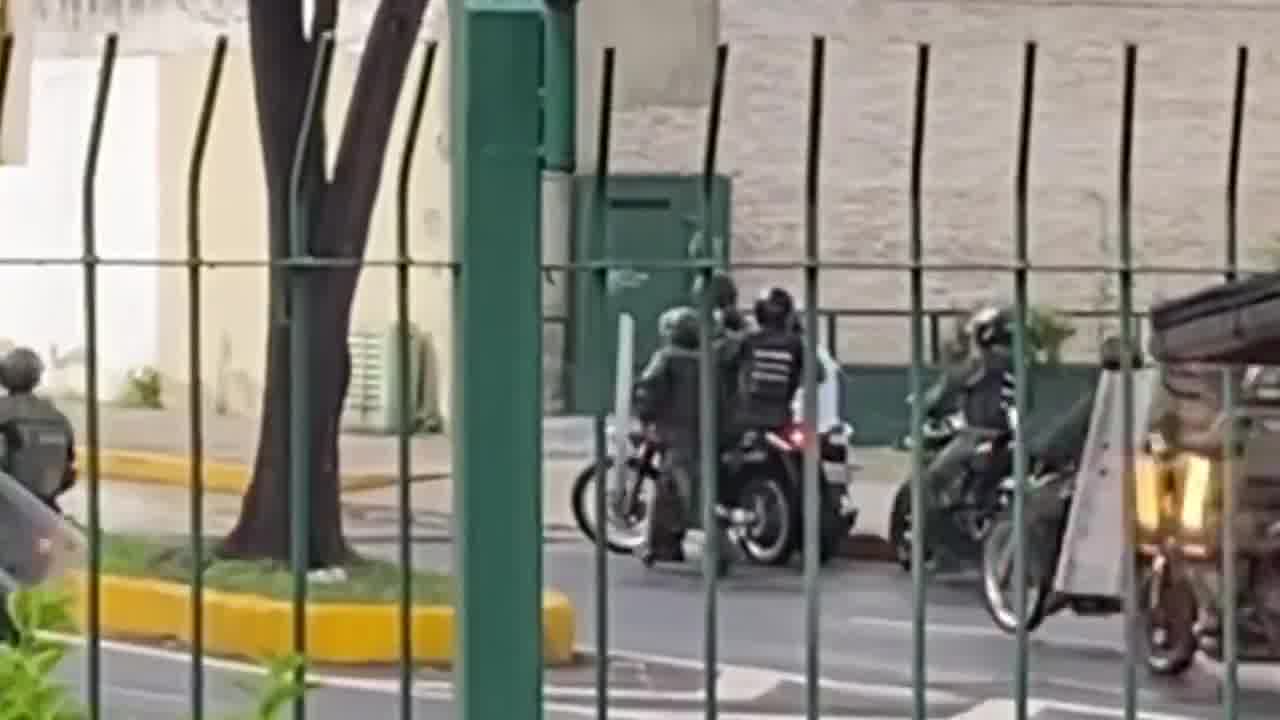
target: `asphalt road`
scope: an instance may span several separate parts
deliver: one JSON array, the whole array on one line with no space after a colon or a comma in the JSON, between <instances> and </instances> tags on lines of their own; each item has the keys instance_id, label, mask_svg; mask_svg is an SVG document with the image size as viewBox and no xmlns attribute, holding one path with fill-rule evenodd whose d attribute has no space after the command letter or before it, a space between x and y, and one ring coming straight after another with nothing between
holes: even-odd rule
<instances>
[{"instance_id":1,"label":"asphalt road","mask_svg":"<svg viewBox=\"0 0 1280 720\"><path fill-rule=\"evenodd\" d=\"M625 654L612 671L612 718L675 720L701 717L702 582L694 567L646 569L630 558L613 558L610 563L610 647ZM911 579L894 566L848 563L827 569L821 587L821 638L824 718L910 718L912 697ZM726 718L803 717L803 583L798 569L740 568L722 583L719 599L720 658L727 666L718 681ZM937 579L929 586L927 658L929 717L963 720L1006 720L1014 715L1009 705L1015 642L993 629L979 605L971 581ZM1030 656L1032 716L1040 720L1078 720L1118 717L1123 701L1123 649L1120 620L1062 617L1049 620L1033 639ZM180 652L106 644L103 656L103 695L109 720L157 720L188 716L188 663ZM318 687L309 694L309 718L338 720L359 717L397 718L395 669L328 669L317 669ZM1152 720L1196 720L1218 715L1217 684L1209 668L1199 667L1181 683L1143 681L1139 696L1142 711L1159 712ZM593 548L582 543L548 543L545 566L548 583L569 592L579 608L581 643L589 650L594 642ZM590 668L548 673L548 718L595 717ZM212 660L207 666L206 697L210 718L245 709L248 699L237 683L252 679L251 666ZM415 718L453 718L448 676L422 671L415 682ZM1239 718L1272 718L1280 697L1261 676L1242 692ZM451 548L445 543L419 543L415 563L445 569L451 562ZM81 685L82 655L63 667L68 680ZM364 545L369 554L394 556L394 544Z\"/></svg>"}]
</instances>

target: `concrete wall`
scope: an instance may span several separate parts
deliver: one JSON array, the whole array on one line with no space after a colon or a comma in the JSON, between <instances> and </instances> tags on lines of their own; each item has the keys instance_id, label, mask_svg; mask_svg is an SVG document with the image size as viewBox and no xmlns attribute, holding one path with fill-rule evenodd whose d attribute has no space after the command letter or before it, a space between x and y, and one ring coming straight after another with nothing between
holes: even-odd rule
<instances>
[{"instance_id":1,"label":"concrete wall","mask_svg":"<svg viewBox=\"0 0 1280 720\"><path fill-rule=\"evenodd\" d=\"M905 261L907 250L907 187L915 42L933 42L925 189L926 254L928 261L1004 261L1013 257L1011 189L1023 41L1041 41L1033 164L1032 257L1038 263L1098 263L1117 258L1115 222L1122 43L1142 43L1138 85L1134 236L1137 261L1194 268L1222 263L1227 136L1236 44L1253 46L1242 194L1242 240L1252 261L1269 263L1280 212L1271 197L1280 185L1280 148L1266 139L1280 127L1280 58L1275 49L1280 14L1256 3L1087 3L866 0L812 0L790 3L720 0L720 40L731 45L719 169L734 176L734 256L742 260L799 260L803 252L802 202L811 34L828 35L826 119L823 138L821 248L830 260ZM615 172L698 171L703 151L705 108L674 105L620 108L614 119L612 168ZM908 278L904 272L827 271L821 282L821 305L830 307L908 307ZM908 353L906 321L840 322L839 355L850 362L902 362ZM1111 304L1116 286L1097 273L1032 276L1033 300L1061 307L1088 308ZM989 273L932 273L926 280L927 305L960 308L1012 289L1009 279ZM1138 303L1210 283L1211 278L1164 276L1138 279ZM741 272L744 296L773 281L801 289L801 272ZM1082 322L1073 357L1088 356L1098 329ZM671 24L669 34L649 33L651 51L664 50L667 36L683 37L695 30ZM582 113L590 113L598 90L584 79ZM629 48L621 47L617 63L627 68Z\"/></svg>"},{"instance_id":2,"label":"concrete wall","mask_svg":"<svg viewBox=\"0 0 1280 720\"><path fill-rule=\"evenodd\" d=\"M57 394L81 394L84 386L85 321L82 267L72 262L83 256L82 196L84 163L98 77L97 60L41 58L32 66L28 153L24 165L0 167L0 259L0 307L5 308L0 338L32 347L40 353L47 365L46 389ZM155 156L157 69L151 58L121 58L115 70L98 170L96 221L97 254L110 261L152 259L157 253L156 177L152 171ZM114 264L101 266L98 272L98 360L101 398L113 399L120 393L127 370L153 362L157 349L156 305L158 269ZM13 263L37 258L56 259L58 263L41 266Z\"/></svg>"},{"instance_id":3,"label":"concrete wall","mask_svg":"<svg viewBox=\"0 0 1280 720\"><path fill-rule=\"evenodd\" d=\"M207 260L265 260L267 253L264 190L249 63L246 54L234 51L228 57L205 169L202 229ZM252 416L258 412L265 360L267 274L264 268L223 267L205 272L202 364L210 406ZM158 174L160 178L160 235L163 255L180 256L186 254L186 168L208 65L207 52L169 56L159 60ZM444 134L446 82L433 84L414 167L410 222L411 255L420 262L450 260L448 184ZM441 389L440 407L448 408L452 300L451 273L438 269L414 269L411 278L411 321L427 333L431 359L429 370L433 384ZM168 404L184 405L188 377L187 279L181 270L162 274L159 322L163 339L157 363L168 382ZM404 138L404 126L423 52L415 55L391 143L372 225L367 260L386 261L395 259L395 186ZM356 300L354 325L359 331L389 328L395 317L395 270L389 266L364 269ZM335 60L328 116L331 139L338 136L354 76L356 57L341 51ZM446 78L449 66L443 52L437 59L435 78Z\"/></svg>"}]
</instances>

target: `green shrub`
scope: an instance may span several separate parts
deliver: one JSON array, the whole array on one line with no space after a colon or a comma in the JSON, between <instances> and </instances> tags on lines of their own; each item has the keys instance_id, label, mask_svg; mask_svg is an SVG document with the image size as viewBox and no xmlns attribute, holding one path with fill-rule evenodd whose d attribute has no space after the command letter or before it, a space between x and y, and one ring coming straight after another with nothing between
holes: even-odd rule
<instances>
[{"instance_id":1,"label":"green shrub","mask_svg":"<svg viewBox=\"0 0 1280 720\"><path fill-rule=\"evenodd\" d=\"M0 720L81 720L87 716L70 689L55 680L55 672L67 652L65 644L45 638L39 630L64 626L70 622L70 596L64 593L43 589L29 589L8 595L8 610L17 634L12 644L0 644L0 716Z\"/></svg>"},{"instance_id":2,"label":"green shrub","mask_svg":"<svg viewBox=\"0 0 1280 720\"><path fill-rule=\"evenodd\" d=\"M121 406L137 408L158 409L163 408L162 397L162 379L160 374L155 368L147 366L129 370L124 390L120 402Z\"/></svg>"}]
</instances>

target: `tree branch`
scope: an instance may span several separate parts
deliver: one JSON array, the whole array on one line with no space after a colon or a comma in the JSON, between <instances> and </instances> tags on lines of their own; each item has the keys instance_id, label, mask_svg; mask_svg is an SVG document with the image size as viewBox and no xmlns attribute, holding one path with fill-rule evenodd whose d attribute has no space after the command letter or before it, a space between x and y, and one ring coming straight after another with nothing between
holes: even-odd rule
<instances>
[{"instance_id":1,"label":"tree branch","mask_svg":"<svg viewBox=\"0 0 1280 720\"><path fill-rule=\"evenodd\" d=\"M367 245L368 227L381 180L387 147L407 68L416 45L428 0L382 0L372 21L347 111L331 184L331 198L342 198L343 203L331 202L326 207L324 247L317 247L317 254L346 257L361 257Z\"/></svg>"}]
</instances>

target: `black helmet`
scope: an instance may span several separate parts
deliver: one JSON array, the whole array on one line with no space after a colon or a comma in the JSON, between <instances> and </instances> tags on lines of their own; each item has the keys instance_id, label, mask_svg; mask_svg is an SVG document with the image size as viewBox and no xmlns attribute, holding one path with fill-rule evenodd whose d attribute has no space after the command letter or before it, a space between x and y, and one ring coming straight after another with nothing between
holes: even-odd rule
<instances>
[{"instance_id":1,"label":"black helmet","mask_svg":"<svg viewBox=\"0 0 1280 720\"><path fill-rule=\"evenodd\" d=\"M763 291L756 301L754 307L754 312L757 323L760 327L789 330L795 304L791 294L784 289L774 286Z\"/></svg>"},{"instance_id":2,"label":"black helmet","mask_svg":"<svg viewBox=\"0 0 1280 720\"><path fill-rule=\"evenodd\" d=\"M23 393L31 392L39 385L44 369L43 363L37 354L31 349L24 347L18 347L7 353L0 361L0 385L10 392Z\"/></svg>"},{"instance_id":3,"label":"black helmet","mask_svg":"<svg viewBox=\"0 0 1280 720\"><path fill-rule=\"evenodd\" d=\"M994 306L986 306L976 311L970 318L967 324L967 334L980 348L1007 347L1012 344L1013 336L1013 328L1012 315L1007 308L1001 308Z\"/></svg>"},{"instance_id":4,"label":"black helmet","mask_svg":"<svg viewBox=\"0 0 1280 720\"><path fill-rule=\"evenodd\" d=\"M717 270L711 274L709 283L705 283L709 289L712 308L721 309L736 308L738 300L738 291L736 285L730 276L723 271ZM693 288L693 298L695 305L701 302L705 276L700 274L696 279Z\"/></svg>"},{"instance_id":5,"label":"black helmet","mask_svg":"<svg viewBox=\"0 0 1280 720\"><path fill-rule=\"evenodd\" d=\"M667 311L670 315L670 331L669 342L674 346L689 349L693 349L699 347L700 333L700 325L698 313L691 308L685 307L677 307Z\"/></svg>"}]
</instances>

